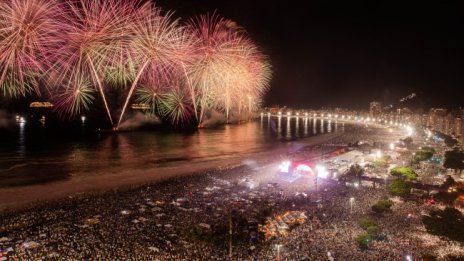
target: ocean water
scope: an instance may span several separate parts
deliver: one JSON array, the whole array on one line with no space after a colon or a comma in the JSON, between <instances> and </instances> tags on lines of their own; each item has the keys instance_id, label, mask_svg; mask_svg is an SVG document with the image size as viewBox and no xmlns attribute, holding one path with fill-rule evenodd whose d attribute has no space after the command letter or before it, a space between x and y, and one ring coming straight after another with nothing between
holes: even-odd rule
<instances>
[{"instance_id":1,"label":"ocean water","mask_svg":"<svg viewBox=\"0 0 464 261\"><path fill-rule=\"evenodd\" d=\"M189 133L156 130L113 133L102 133L79 130L84 127L74 126L71 131L44 124L17 123L14 127L10 128L7 135L0 135L0 187L21 186L35 184L42 184L87 175L101 175L123 168L132 169L152 167L168 164L184 163L190 161L226 158L239 153L250 153L268 150L286 141L295 140L322 134L336 132L344 130L344 124L339 122L308 118L269 117L265 116L254 121L236 125L227 125L212 129L202 129ZM66 132L72 132L68 136Z\"/></svg>"}]
</instances>

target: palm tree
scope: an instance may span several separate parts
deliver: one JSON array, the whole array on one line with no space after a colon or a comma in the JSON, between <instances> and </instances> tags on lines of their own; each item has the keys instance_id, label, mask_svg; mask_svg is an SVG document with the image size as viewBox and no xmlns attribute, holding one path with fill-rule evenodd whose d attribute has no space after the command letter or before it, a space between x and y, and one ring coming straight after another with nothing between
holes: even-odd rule
<instances>
[{"instance_id":1,"label":"palm tree","mask_svg":"<svg viewBox=\"0 0 464 261\"><path fill-rule=\"evenodd\" d=\"M358 164L353 164L355 165L351 165L348 171L347 171L345 176L350 179L356 179L359 184L364 173L364 169Z\"/></svg>"}]
</instances>

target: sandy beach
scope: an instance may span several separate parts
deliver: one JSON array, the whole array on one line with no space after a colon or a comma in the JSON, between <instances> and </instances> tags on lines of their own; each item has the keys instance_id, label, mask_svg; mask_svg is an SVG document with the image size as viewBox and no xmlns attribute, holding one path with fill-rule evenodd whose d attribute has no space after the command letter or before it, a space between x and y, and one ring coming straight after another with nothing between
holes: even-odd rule
<instances>
[{"instance_id":1,"label":"sandy beach","mask_svg":"<svg viewBox=\"0 0 464 261\"><path fill-rule=\"evenodd\" d=\"M56 200L85 193L99 193L115 189L121 189L145 185L167 179L172 177L190 175L212 169L237 166L245 163L243 161L255 161L262 164L286 155L286 154L308 146L312 146L329 141L344 134L340 131L339 133L325 134L290 142L283 143L274 150L257 152L258 153L247 154L231 155L227 158L196 161L177 162L164 167L151 167L147 169L125 169L120 171L107 173L103 175L71 177L67 180L44 184L18 187L4 188L0 189L0 211L5 212L13 211L25 208L51 200Z\"/></svg>"},{"instance_id":2,"label":"sandy beach","mask_svg":"<svg viewBox=\"0 0 464 261\"><path fill-rule=\"evenodd\" d=\"M355 186L329 178L314 179L306 176L295 179L278 172L278 165L284 157L292 160L307 159L316 164L330 164L334 159L329 155L340 146L358 141L377 142L388 144L402 137L402 132L374 126L356 126L342 132L282 143L273 149L240 154L227 154L219 158L207 158L202 161L168 162L160 167L132 170L116 171L112 168L103 173L96 170L93 176L77 175L66 181L0 191L4 193L12 193L13 197L3 194L13 206L0 213L0 247L13 260L154 260L229 260L231 254L233 260L272 260L276 258L275 245L282 245L282 255L288 260L327 260L327 252L337 260L401 260L406 252L416 256L429 251L441 257L450 253L462 256L462 245L434 238L426 231L420 218L415 218L431 207L414 200L402 200L391 196L382 182L374 186L368 182L362 182ZM354 240L365 231L358 221L366 216L373 218L380 229L382 238L374 238L367 252ZM394 204L390 212L383 215L372 214L371 206L385 197L391 199ZM278 226L290 227L286 233L276 234ZM418 245L410 245L411 241L422 242ZM302 223L294 224L295 219Z\"/></svg>"}]
</instances>

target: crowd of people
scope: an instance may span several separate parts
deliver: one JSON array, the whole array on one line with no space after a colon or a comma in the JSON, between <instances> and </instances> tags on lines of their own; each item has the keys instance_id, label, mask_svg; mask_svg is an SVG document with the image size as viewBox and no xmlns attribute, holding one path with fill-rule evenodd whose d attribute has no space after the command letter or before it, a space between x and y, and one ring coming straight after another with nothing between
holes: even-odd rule
<instances>
[{"instance_id":1,"label":"crowd of people","mask_svg":"<svg viewBox=\"0 0 464 261\"><path fill-rule=\"evenodd\" d=\"M231 254L233 260L337 260L402 260L407 256L418 257L425 253L446 254L454 251L455 255L464 255L463 246L428 235L421 222L420 216L430 208L415 202L395 199L391 213L374 217L379 226L382 239L374 240L367 250L359 248L354 238L364 231L358 223L361 217L372 216L371 207L379 198L390 197L385 187L374 188L370 186L348 187L333 179L322 179L316 192L312 178L301 178L290 182L282 180L276 171L275 164L261 164L238 166L212 170L194 175L174 178L146 186L94 195L84 195L38 205L32 208L0 215L0 258L16 260L228 260ZM279 235L267 241L261 238L255 225L267 217L294 210L304 212L308 220L304 224L290 228L286 235ZM297 153L319 155L327 150L327 145L317 148L307 148ZM328 143L351 142L359 140L361 136L349 135ZM360 132L364 139L372 138L368 133Z\"/></svg>"}]
</instances>

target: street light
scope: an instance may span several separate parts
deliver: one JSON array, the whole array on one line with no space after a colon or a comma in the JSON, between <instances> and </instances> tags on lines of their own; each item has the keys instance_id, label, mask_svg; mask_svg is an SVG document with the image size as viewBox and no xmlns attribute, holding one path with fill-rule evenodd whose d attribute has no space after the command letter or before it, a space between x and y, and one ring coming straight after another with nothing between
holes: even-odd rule
<instances>
[{"instance_id":1,"label":"street light","mask_svg":"<svg viewBox=\"0 0 464 261\"><path fill-rule=\"evenodd\" d=\"M390 150L394 150L395 149L395 145L392 143L391 142L389 146Z\"/></svg>"},{"instance_id":2,"label":"street light","mask_svg":"<svg viewBox=\"0 0 464 261\"><path fill-rule=\"evenodd\" d=\"M287 173L289 172L291 164L291 162L287 160L283 161L279 166L279 168L280 172Z\"/></svg>"},{"instance_id":3,"label":"street light","mask_svg":"<svg viewBox=\"0 0 464 261\"><path fill-rule=\"evenodd\" d=\"M315 184L316 194L316 198L318 198L318 179L319 177L323 178L327 178L328 176L328 172L325 166L320 165L316 165Z\"/></svg>"},{"instance_id":4,"label":"street light","mask_svg":"<svg viewBox=\"0 0 464 261\"><path fill-rule=\"evenodd\" d=\"M282 247L282 244L276 244L277 252L277 260L280 260L280 247Z\"/></svg>"},{"instance_id":5,"label":"street light","mask_svg":"<svg viewBox=\"0 0 464 261\"><path fill-rule=\"evenodd\" d=\"M352 214L353 209L354 197L351 197L350 200L350 214Z\"/></svg>"},{"instance_id":6,"label":"street light","mask_svg":"<svg viewBox=\"0 0 464 261\"><path fill-rule=\"evenodd\" d=\"M316 165L316 171L317 177L326 178L328 177L328 172L325 166L321 165Z\"/></svg>"}]
</instances>

